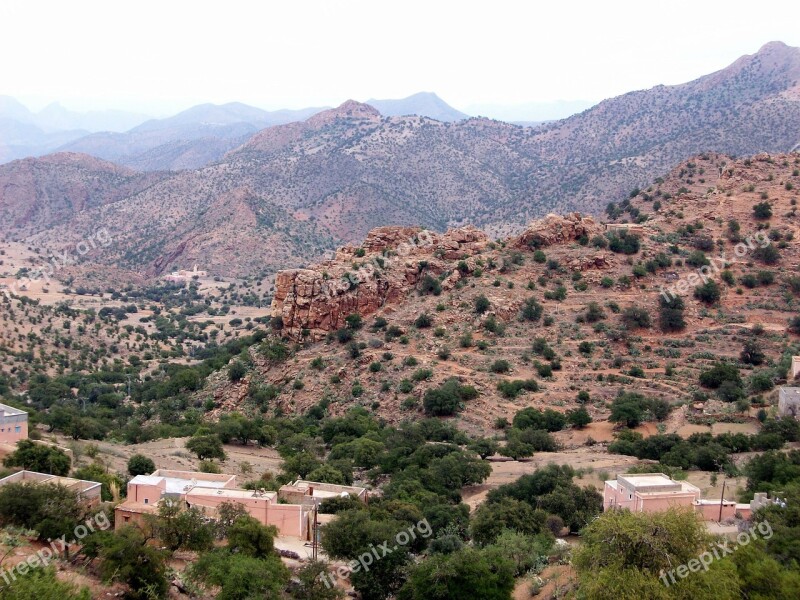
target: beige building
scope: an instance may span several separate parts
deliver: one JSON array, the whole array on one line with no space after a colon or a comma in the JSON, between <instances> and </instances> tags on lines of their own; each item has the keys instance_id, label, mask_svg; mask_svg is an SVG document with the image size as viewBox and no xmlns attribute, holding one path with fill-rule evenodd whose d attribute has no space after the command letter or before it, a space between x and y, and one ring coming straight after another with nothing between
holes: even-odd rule
<instances>
[{"instance_id":1,"label":"beige building","mask_svg":"<svg viewBox=\"0 0 800 600\"><path fill-rule=\"evenodd\" d=\"M800 418L800 387L781 387L779 390L778 415L781 417L789 417Z\"/></svg>"}]
</instances>

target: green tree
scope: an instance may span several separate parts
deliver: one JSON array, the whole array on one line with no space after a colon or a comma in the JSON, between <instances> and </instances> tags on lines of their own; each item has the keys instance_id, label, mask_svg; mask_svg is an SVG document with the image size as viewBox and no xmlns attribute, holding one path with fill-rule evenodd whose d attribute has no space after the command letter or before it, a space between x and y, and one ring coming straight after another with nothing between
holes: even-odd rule
<instances>
[{"instance_id":1,"label":"green tree","mask_svg":"<svg viewBox=\"0 0 800 600\"><path fill-rule=\"evenodd\" d=\"M660 310L659 322L662 332L672 332L679 331L685 328L684 311L684 304L682 299L678 296L666 297L663 295L659 296Z\"/></svg>"},{"instance_id":2,"label":"green tree","mask_svg":"<svg viewBox=\"0 0 800 600\"><path fill-rule=\"evenodd\" d=\"M474 309L477 314L483 314L488 311L491 305L489 299L485 295L481 294L475 298L474 303Z\"/></svg>"},{"instance_id":3,"label":"green tree","mask_svg":"<svg viewBox=\"0 0 800 600\"><path fill-rule=\"evenodd\" d=\"M154 523L154 531L163 545L173 552L179 550L206 551L212 547L214 538L213 526L207 523L201 511L193 507L184 509L179 502L167 500L159 503L157 516L152 519Z\"/></svg>"},{"instance_id":4,"label":"green tree","mask_svg":"<svg viewBox=\"0 0 800 600\"><path fill-rule=\"evenodd\" d=\"M25 575L18 575L11 585L7 585L0 588L0 600L90 600L91 596L88 588L79 588L75 585L56 579L56 571L54 567L30 569Z\"/></svg>"},{"instance_id":5,"label":"green tree","mask_svg":"<svg viewBox=\"0 0 800 600\"><path fill-rule=\"evenodd\" d=\"M166 553L148 544L143 534L137 528L126 526L116 532L98 532L106 535L97 535L96 551L100 558L100 574L105 581L117 581L127 584L126 598L133 600L149 600L166 597L168 586L166 575Z\"/></svg>"},{"instance_id":6,"label":"green tree","mask_svg":"<svg viewBox=\"0 0 800 600\"><path fill-rule=\"evenodd\" d=\"M71 463L70 459L63 451L51 446L36 443L30 440L24 439L17 442L17 449L3 460L4 465L10 467L21 467L28 470L62 476L66 476L69 472Z\"/></svg>"},{"instance_id":7,"label":"green tree","mask_svg":"<svg viewBox=\"0 0 800 600\"><path fill-rule=\"evenodd\" d=\"M587 425L592 422L592 418L585 407L582 406L578 408L570 410L566 413L567 421L572 425L579 429L583 428Z\"/></svg>"},{"instance_id":8,"label":"green tree","mask_svg":"<svg viewBox=\"0 0 800 600\"><path fill-rule=\"evenodd\" d=\"M282 600L283 591L289 579L289 572L275 553L264 559L255 558L245 554L237 554L221 548L202 555L189 569L189 577L194 581L202 584L219 587L220 591L215 597L219 600Z\"/></svg>"},{"instance_id":9,"label":"green tree","mask_svg":"<svg viewBox=\"0 0 800 600\"><path fill-rule=\"evenodd\" d=\"M237 382L241 380L247 373L247 369L244 363L241 360L237 359L232 361L228 368L228 374L229 380L233 382Z\"/></svg>"},{"instance_id":10,"label":"green tree","mask_svg":"<svg viewBox=\"0 0 800 600\"><path fill-rule=\"evenodd\" d=\"M467 547L449 554L434 554L414 568L410 575L409 580L399 596L400 600L509 600L514 587L514 563L498 554Z\"/></svg>"},{"instance_id":11,"label":"green tree","mask_svg":"<svg viewBox=\"0 0 800 600\"><path fill-rule=\"evenodd\" d=\"M493 543L504 530L509 530L528 535L538 534L542 529L547 515L542 511L537 511L528 503L512 498L502 498L498 502L482 503L475 513L470 526L470 534L476 544L483 546Z\"/></svg>"},{"instance_id":12,"label":"green tree","mask_svg":"<svg viewBox=\"0 0 800 600\"><path fill-rule=\"evenodd\" d=\"M133 477L140 475L149 475L155 471L155 465L153 460L141 454L134 454L129 460L127 466L128 473Z\"/></svg>"},{"instance_id":13,"label":"green tree","mask_svg":"<svg viewBox=\"0 0 800 600\"><path fill-rule=\"evenodd\" d=\"M576 551L573 560L580 580L580 593L589 598L624 600L647 598L663 599L680 598L714 599L719 598L733 600L741 597L734 564L726 559L712 561L708 572L701 569L684 578L675 576L675 583L668 579L670 586L665 585L659 578L677 567L688 563L713 546L714 539L693 511L670 510L656 513L637 513L626 511L607 511L587 525L583 531L582 544Z\"/></svg>"},{"instance_id":14,"label":"green tree","mask_svg":"<svg viewBox=\"0 0 800 600\"><path fill-rule=\"evenodd\" d=\"M217 434L200 434L192 437L186 443L186 448L197 455L200 460L213 459L225 460L226 456L222 446L222 442Z\"/></svg>"},{"instance_id":15,"label":"green tree","mask_svg":"<svg viewBox=\"0 0 800 600\"><path fill-rule=\"evenodd\" d=\"M228 547L231 552L245 555L260 559L268 558L274 554L274 539L278 532L276 527L263 525L256 519L250 516L239 516L228 529Z\"/></svg>"}]
</instances>

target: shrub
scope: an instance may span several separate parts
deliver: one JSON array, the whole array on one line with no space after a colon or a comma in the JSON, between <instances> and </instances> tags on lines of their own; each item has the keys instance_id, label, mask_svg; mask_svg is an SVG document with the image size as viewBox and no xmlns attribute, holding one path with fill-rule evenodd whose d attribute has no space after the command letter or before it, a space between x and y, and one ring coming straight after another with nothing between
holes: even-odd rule
<instances>
[{"instance_id":1,"label":"shrub","mask_svg":"<svg viewBox=\"0 0 800 600\"><path fill-rule=\"evenodd\" d=\"M475 298L474 303L474 311L478 314L483 315L490 307L490 302L485 295L481 294Z\"/></svg>"},{"instance_id":2,"label":"shrub","mask_svg":"<svg viewBox=\"0 0 800 600\"><path fill-rule=\"evenodd\" d=\"M490 368L491 372L496 373L507 373L510 369L510 363L506 360L502 359L498 359L491 364Z\"/></svg>"},{"instance_id":3,"label":"shrub","mask_svg":"<svg viewBox=\"0 0 800 600\"><path fill-rule=\"evenodd\" d=\"M511 399L515 398L523 391L538 391L538 385L536 381L531 379L527 380L504 380L499 382L497 386L498 391L505 397Z\"/></svg>"},{"instance_id":4,"label":"shrub","mask_svg":"<svg viewBox=\"0 0 800 600\"><path fill-rule=\"evenodd\" d=\"M539 304L535 298L531 297L526 299L521 310L521 316L523 320L536 322L541 318L543 310L541 304Z\"/></svg>"},{"instance_id":5,"label":"shrub","mask_svg":"<svg viewBox=\"0 0 800 600\"><path fill-rule=\"evenodd\" d=\"M477 390L471 386L463 385L455 378L451 378L439 387L427 390L423 399L423 407L427 415L432 416L449 416L454 414L459 411L463 403L478 396Z\"/></svg>"},{"instance_id":6,"label":"shrub","mask_svg":"<svg viewBox=\"0 0 800 600\"><path fill-rule=\"evenodd\" d=\"M641 328L649 328L651 325L650 315L644 308L636 306L631 306L624 310L621 315L621 321L628 329Z\"/></svg>"},{"instance_id":7,"label":"shrub","mask_svg":"<svg viewBox=\"0 0 800 600\"><path fill-rule=\"evenodd\" d=\"M694 297L699 300L707 304L713 304L719 301L721 294L718 284L714 280L709 280L704 284L697 286L694 290Z\"/></svg>"},{"instance_id":8,"label":"shrub","mask_svg":"<svg viewBox=\"0 0 800 600\"><path fill-rule=\"evenodd\" d=\"M772 217L772 212L770 203L765 201L766 202L761 202L753 206L753 214L756 219L768 219Z\"/></svg>"},{"instance_id":9,"label":"shrub","mask_svg":"<svg viewBox=\"0 0 800 600\"><path fill-rule=\"evenodd\" d=\"M660 317L659 322L661 330L665 332L670 332L679 331L685 328L685 322L683 314L684 310L684 304L682 299L678 296L673 296L669 297L662 295L659 296L660 310Z\"/></svg>"},{"instance_id":10,"label":"shrub","mask_svg":"<svg viewBox=\"0 0 800 600\"><path fill-rule=\"evenodd\" d=\"M610 250L616 253L620 253L629 255L636 254L640 248L640 241L638 237L626 231L622 231L620 232L607 234Z\"/></svg>"},{"instance_id":11,"label":"shrub","mask_svg":"<svg viewBox=\"0 0 800 600\"><path fill-rule=\"evenodd\" d=\"M435 296L440 296L442 289L441 284L438 279L434 277L427 273L422 279L420 283L421 293L426 294L432 294Z\"/></svg>"},{"instance_id":12,"label":"shrub","mask_svg":"<svg viewBox=\"0 0 800 600\"><path fill-rule=\"evenodd\" d=\"M431 316L424 312L417 317L417 318L414 322L415 326L420 329L427 328L431 327L433 320Z\"/></svg>"}]
</instances>

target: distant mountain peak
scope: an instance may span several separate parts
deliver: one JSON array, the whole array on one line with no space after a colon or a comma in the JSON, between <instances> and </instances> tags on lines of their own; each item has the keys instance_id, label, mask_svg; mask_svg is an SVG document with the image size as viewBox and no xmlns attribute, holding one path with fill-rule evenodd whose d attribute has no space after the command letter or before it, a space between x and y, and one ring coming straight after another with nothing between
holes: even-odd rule
<instances>
[{"instance_id":1,"label":"distant mountain peak","mask_svg":"<svg viewBox=\"0 0 800 600\"><path fill-rule=\"evenodd\" d=\"M399 116L416 115L428 117L439 121L448 122L458 121L469 118L467 114L460 112L449 105L436 94L432 92L419 92L402 99L391 99L385 100L371 99L366 102L385 116Z\"/></svg>"},{"instance_id":2,"label":"distant mountain peak","mask_svg":"<svg viewBox=\"0 0 800 600\"><path fill-rule=\"evenodd\" d=\"M375 120L381 118L381 113L375 108L368 104L349 99L337 107L320 112L311 117L307 120L307 124L312 127L318 127L326 125L338 119L366 119Z\"/></svg>"}]
</instances>

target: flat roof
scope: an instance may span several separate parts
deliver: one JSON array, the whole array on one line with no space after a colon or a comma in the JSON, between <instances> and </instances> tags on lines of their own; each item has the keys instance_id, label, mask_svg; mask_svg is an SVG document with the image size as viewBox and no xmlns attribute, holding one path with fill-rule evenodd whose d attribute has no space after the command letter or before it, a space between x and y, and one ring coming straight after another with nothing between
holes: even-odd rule
<instances>
[{"instance_id":1,"label":"flat roof","mask_svg":"<svg viewBox=\"0 0 800 600\"><path fill-rule=\"evenodd\" d=\"M629 474L619 475L617 478L625 483L628 483L636 487L640 486L645 487L672 486L677 483L670 478L663 474L657 473L650 474Z\"/></svg>"},{"instance_id":2,"label":"flat roof","mask_svg":"<svg viewBox=\"0 0 800 600\"><path fill-rule=\"evenodd\" d=\"M19 409L0 403L0 416L19 416L23 415L27 416L28 414L26 411Z\"/></svg>"},{"instance_id":3,"label":"flat roof","mask_svg":"<svg viewBox=\"0 0 800 600\"><path fill-rule=\"evenodd\" d=\"M277 496L276 492L260 492L256 490L250 490L231 488L225 488L217 489L212 491L208 488L199 486L188 491L186 496L197 496L202 495L207 496L211 495L226 498L239 498L243 499L247 498L266 499L272 500Z\"/></svg>"},{"instance_id":4,"label":"flat roof","mask_svg":"<svg viewBox=\"0 0 800 600\"><path fill-rule=\"evenodd\" d=\"M138 475L131 479L129 483L133 484L154 485L159 485L164 478L156 476Z\"/></svg>"}]
</instances>

